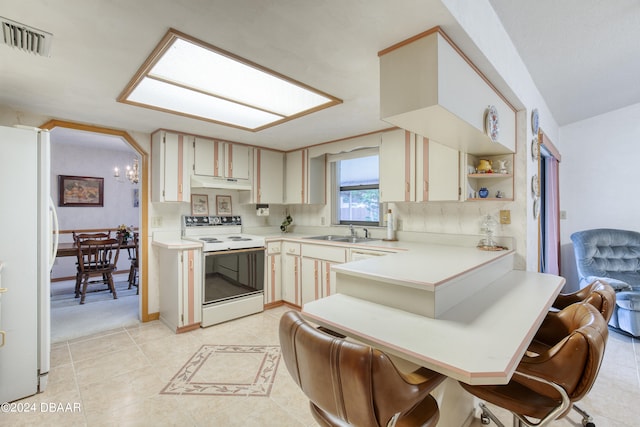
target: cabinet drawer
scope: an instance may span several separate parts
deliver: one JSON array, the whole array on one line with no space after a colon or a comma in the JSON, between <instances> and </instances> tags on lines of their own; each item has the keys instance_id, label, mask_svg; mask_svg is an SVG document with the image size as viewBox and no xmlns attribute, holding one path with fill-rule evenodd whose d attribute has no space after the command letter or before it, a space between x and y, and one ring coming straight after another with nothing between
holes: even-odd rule
<instances>
[{"instance_id":1,"label":"cabinet drawer","mask_svg":"<svg viewBox=\"0 0 640 427\"><path fill-rule=\"evenodd\" d=\"M346 262L346 256L347 248L343 247L338 247L318 245L308 245L304 244L306 245L302 245L302 256L307 257L326 260L336 262L342 263Z\"/></svg>"},{"instance_id":2,"label":"cabinet drawer","mask_svg":"<svg viewBox=\"0 0 640 427\"><path fill-rule=\"evenodd\" d=\"M283 242L283 251L285 254L294 255L298 255L298 257L301 253L300 244L298 243L287 242Z\"/></svg>"},{"instance_id":3,"label":"cabinet drawer","mask_svg":"<svg viewBox=\"0 0 640 427\"><path fill-rule=\"evenodd\" d=\"M268 255L277 254L281 253L281 242L276 242L272 243L268 243L267 246L267 253Z\"/></svg>"}]
</instances>

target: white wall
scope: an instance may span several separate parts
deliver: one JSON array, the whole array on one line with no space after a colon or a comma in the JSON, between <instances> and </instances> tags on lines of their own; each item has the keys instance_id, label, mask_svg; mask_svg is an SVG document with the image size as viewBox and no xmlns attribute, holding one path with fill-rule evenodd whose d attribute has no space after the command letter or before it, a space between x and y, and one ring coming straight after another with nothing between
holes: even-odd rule
<instances>
[{"instance_id":1,"label":"white wall","mask_svg":"<svg viewBox=\"0 0 640 427\"><path fill-rule=\"evenodd\" d=\"M576 231L595 228L615 228L640 231L640 223L637 216L640 211L640 198L637 190L640 177L640 103L628 107L565 126L560 129L560 141L558 145L562 156L560 168L560 209L567 212L567 220L561 220L562 274L567 280L567 289L577 289L577 274L570 235Z\"/></svg>"},{"instance_id":2,"label":"white wall","mask_svg":"<svg viewBox=\"0 0 640 427\"><path fill-rule=\"evenodd\" d=\"M132 164L134 153L132 149L128 152L103 149L96 149L91 146L90 134L87 135L86 145L69 145L52 137L51 152L51 196L56 205L60 230L115 228L121 224L138 227L140 223L140 207L133 207L133 188L139 189L139 184L133 185L127 180L121 179L119 183L113 176L113 169L116 165L123 169L126 164ZM59 175L84 176L104 178L104 207L65 207L59 206ZM75 275L75 259L70 257L56 259L52 272L52 278L65 277ZM126 256L121 256L118 265L119 270L129 269L129 261ZM60 236L60 242L72 242L72 234L64 234Z\"/></svg>"}]
</instances>

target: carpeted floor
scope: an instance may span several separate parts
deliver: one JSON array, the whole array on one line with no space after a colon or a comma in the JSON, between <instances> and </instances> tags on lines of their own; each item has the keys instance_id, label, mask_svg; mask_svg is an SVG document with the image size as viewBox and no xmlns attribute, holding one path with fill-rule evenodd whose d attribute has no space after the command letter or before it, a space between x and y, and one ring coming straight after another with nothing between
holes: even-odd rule
<instances>
[{"instance_id":1,"label":"carpeted floor","mask_svg":"<svg viewBox=\"0 0 640 427\"><path fill-rule=\"evenodd\" d=\"M116 277L116 291L118 298L114 300L111 293L102 285L90 285L84 304L79 305L79 298L74 297L75 281L51 283L51 342L56 343L122 327L132 326L139 323L139 297L136 293L137 288L128 289L128 284L125 276L121 279Z\"/></svg>"}]
</instances>

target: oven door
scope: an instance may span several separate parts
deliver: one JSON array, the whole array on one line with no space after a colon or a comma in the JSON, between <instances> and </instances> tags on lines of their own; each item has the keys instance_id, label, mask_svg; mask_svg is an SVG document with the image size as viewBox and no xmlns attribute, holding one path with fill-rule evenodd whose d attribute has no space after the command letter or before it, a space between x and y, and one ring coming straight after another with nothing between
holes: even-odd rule
<instances>
[{"instance_id":1,"label":"oven door","mask_svg":"<svg viewBox=\"0 0 640 427\"><path fill-rule=\"evenodd\" d=\"M203 275L203 305L211 305L259 294L263 295L264 281L264 270L265 248L256 248L211 252L204 252Z\"/></svg>"}]
</instances>

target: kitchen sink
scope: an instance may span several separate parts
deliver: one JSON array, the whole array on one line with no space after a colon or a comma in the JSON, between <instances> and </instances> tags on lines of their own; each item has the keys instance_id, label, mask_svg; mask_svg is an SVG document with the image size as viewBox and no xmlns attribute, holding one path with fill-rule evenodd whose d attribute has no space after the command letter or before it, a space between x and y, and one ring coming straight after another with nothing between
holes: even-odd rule
<instances>
[{"instance_id":1,"label":"kitchen sink","mask_svg":"<svg viewBox=\"0 0 640 427\"><path fill-rule=\"evenodd\" d=\"M318 240L331 241L341 242L354 243L359 243L378 240L380 239L360 237L353 237L341 235L323 235L321 236L306 237L306 239Z\"/></svg>"},{"instance_id":2,"label":"kitchen sink","mask_svg":"<svg viewBox=\"0 0 640 427\"><path fill-rule=\"evenodd\" d=\"M350 240L351 238L352 237L341 235L321 235L323 236L319 236L307 237L307 239L317 240L334 241L346 242Z\"/></svg>"}]
</instances>

